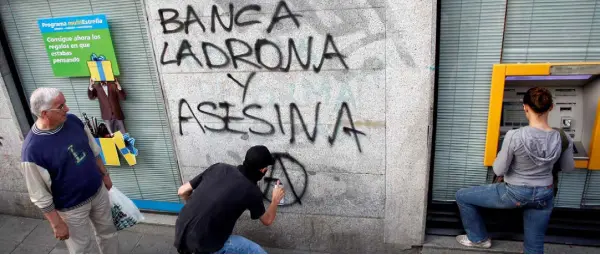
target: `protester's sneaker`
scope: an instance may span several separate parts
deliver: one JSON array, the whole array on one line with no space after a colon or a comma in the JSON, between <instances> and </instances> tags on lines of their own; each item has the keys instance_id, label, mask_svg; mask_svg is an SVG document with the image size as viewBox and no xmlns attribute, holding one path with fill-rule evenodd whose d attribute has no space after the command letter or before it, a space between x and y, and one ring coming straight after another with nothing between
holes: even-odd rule
<instances>
[{"instance_id":1,"label":"protester's sneaker","mask_svg":"<svg viewBox=\"0 0 600 255\"><path fill-rule=\"evenodd\" d=\"M490 248L491 246L491 240L488 238L487 240L477 243L472 242L468 239L467 235L460 235L456 237L456 239L457 241L464 246L478 248Z\"/></svg>"}]
</instances>

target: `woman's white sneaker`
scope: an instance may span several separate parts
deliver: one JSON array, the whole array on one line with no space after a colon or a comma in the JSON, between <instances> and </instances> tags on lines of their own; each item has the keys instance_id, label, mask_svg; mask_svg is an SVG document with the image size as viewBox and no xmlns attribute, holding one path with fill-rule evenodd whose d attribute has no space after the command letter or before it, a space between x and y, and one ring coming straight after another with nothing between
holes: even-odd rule
<instances>
[{"instance_id":1,"label":"woman's white sneaker","mask_svg":"<svg viewBox=\"0 0 600 255\"><path fill-rule=\"evenodd\" d=\"M486 248L486 249L491 247L491 240L488 238L487 240L477 243L472 242L468 239L467 235L460 235L456 237L457 242L458 242L462 245L467 247L482 248Z\"/></svg>"}]
</instances>

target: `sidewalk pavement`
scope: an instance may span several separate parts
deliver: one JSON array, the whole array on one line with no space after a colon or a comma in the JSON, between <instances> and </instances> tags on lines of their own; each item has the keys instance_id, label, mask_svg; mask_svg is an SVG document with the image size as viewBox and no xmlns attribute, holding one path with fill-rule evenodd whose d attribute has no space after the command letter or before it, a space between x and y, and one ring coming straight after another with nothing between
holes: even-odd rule
<instances>
[{"instance_id":1,"label":"sidewalk pavement","mask_svg":"<svg viewBox=\"0 0 600 255\"><path fill-rule=\"evenodd\" d=\"M17 254L69 254L65 243L54 238L53 232L47 220L20 217L0 214L0 254L6 254L10 253ZM119 254L177 254L176 250L173 246L174 227L170 226L146 224L139 224L135 226L121 231L120 230L118 235L119 247ZM313 253L306 251L300 251L286 250L267 247L262 247L269 253ZM99 253L97 246L96 247L94 253Z\"/></svg>"},{"instance_id":2,"label":"sidewalk pavement","mask_svg":"<svg viewBox=\"0 0 600 255\"><path fill-rule=\"evenodd\" d=\"M0 215L0 254L16 253L43 254L69 254L64 242L55 239L49 223L45 220L4 215ZM174 226L147 224L139 224L133 227L120 231L118 237L120 254L177 254L173 246ZM453 237L441 236L427 236L425 243L422 248L416 248L411 251L397 251L391 253L455 254L475 253L479 254L492 253L521 253L522 242L509 241L495 241L493 247L487 250L467 248L458 245ZM546 253L561 254L569 253L578 254L600 254L600 247L588 247L553 244L547 244L545 248ZM317 253L314 251L306 251L290 250L262 247L269 253L281 254L290 253ZM94 253L100 253L97 249Z\"/></svg>"},{"instance_id":3,"label":"sidewalk pavement","mask_svg":"<svg viewBox=\"0 0 600 255\"><path fill-rule=\"evenodd\" d=\"M59 241L54 238L53 232L48 222L44 220L4 215L0 215L0 253L22 253L45 254L68 254L68 251L63 241ZM141 253L150 254L175 254L177 253L173 245L173 239L174 229L169 227L146 225L139 225L119 232L118 238L119 242L119 253L131 254L132 253L137 254ZM100 253L97 249L94 253Z\"/></svg>"},{"instance_id":4,"label":"sidewalk pavement","mask_svg":"<svg viewBox=\"0 0 600 255\"><path fill-rule=\"evenodd\" d=\"M465 247L461 245L456 241L454 236L427 236L424 244L421 250L421 254L519 254L523 253L522 248L524 243L516 241L492 240L492 247L489 249L482 249ZM544 253L549 254L600 254L600 247L582 246L546 243L544 246Z\"/></svg>"}]
</instances>

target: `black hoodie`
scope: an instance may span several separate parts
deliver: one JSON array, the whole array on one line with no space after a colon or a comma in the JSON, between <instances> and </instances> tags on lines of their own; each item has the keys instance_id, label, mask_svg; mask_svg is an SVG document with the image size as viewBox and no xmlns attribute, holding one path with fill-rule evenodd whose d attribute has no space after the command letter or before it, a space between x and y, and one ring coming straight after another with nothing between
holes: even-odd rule
<instances>
[{"instance_id":1,"label":"black hoodie","mask_svg":"<svg viewBox=\"0 0 600 255\"><path fill-rule=\"evenodd\" d=\"M176 222L175 237L174 245L180 253L214 253L221 249L231 234L238 219L245 210L249 210L252 219L258 219L266 212L263 201L263 195L256 183L265 175L259 170L273 164L274 160L267 148L263 146L256 146L249 149L243 164L237 167L229 164L220 163L213 165L189 182L194 191L182 209Z\"/></svg>"}]
</instances>

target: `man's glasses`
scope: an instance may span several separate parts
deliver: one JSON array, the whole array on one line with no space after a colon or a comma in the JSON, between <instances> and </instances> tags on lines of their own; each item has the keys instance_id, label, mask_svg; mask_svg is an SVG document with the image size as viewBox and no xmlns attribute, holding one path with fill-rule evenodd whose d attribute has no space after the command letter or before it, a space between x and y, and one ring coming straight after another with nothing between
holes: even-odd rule
<instances>
[{"instance_id":1,"label":"man's glasses","mask_svg":"<svg viewBox=\"0 0 600 255\"><path fill-rule=\"evenodd\" d=\"M62 104L58 106L58 108L49 109L46 111L64 111L64 107L67 105L64 104Z\"/></svg>"}]
</instances>

